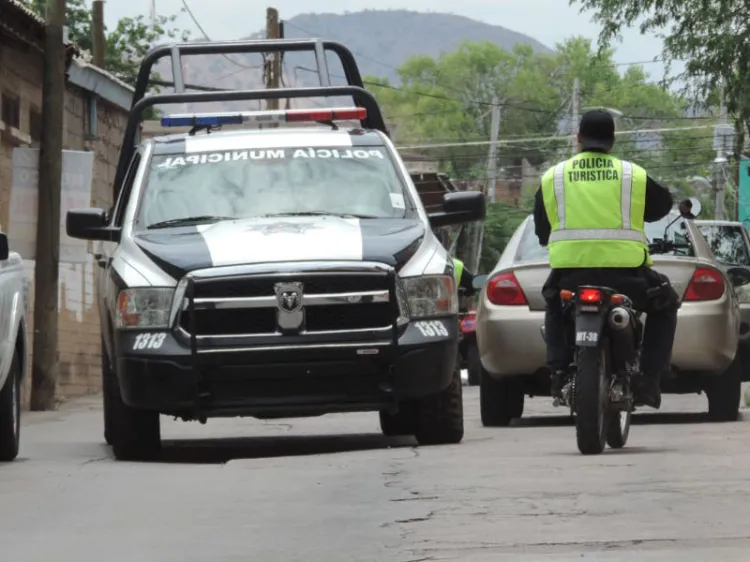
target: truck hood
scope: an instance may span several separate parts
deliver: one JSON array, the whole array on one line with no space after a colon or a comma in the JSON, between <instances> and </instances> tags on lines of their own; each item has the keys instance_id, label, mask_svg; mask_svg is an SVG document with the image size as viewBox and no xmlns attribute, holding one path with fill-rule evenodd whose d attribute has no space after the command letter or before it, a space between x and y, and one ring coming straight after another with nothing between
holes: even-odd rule
<instances>
[{"instance_id":1,"label":"truck hood","mask_svg":"<svg viewBox=\"0 0 750 562\"><path fill-rule=\"evenodd\" d=\"M254 218L219 222L211 224L139 232L133 236L134 242L165 272L177 279L192 270L221 266L281 262L328 260L349 261L374 261L391 265L398 270L415 254L425 236L425 228L421 221L412 219L354 219L331 216L314 217Z\"/></svg>"}]
</instances>

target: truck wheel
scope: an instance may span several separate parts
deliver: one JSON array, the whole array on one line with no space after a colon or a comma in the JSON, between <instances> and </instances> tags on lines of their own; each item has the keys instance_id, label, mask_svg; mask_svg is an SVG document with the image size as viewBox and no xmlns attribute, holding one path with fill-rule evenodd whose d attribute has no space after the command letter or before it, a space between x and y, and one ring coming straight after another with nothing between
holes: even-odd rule
<instances>
[{"instance_id":1,"label":"truck wheel","mask_svg":"<svg viewBox=\"0 0 750 562\"><path fill-rule=\"evenodd\" d=\"M480 365L480 411L482 424L486 427L504 427L509 425L513 419L522 417L525 399L522 379L518 377L510 377L499 380L493 379L487 371Z\"/></svg>"},{"instance_id":2,"label":"truck wheel","mask_svg":"<svg viewBox=\"0 0 750 562\"><path fill-rule=\"evenodd\" d=\"M480 385L481 373L481 364L477 345L475 340L469 344L467 348L468 350L467 354L468 358L467 362L468 378L468 382L470 386L476 386Z\"/></svg>"},{"instance_id":3,"label":"truck wheel","mask_svg":"<svg viewBox=\"0 0 750 562\"><path fill-rule=\"evenodd\" d=\"M462 389L460 370L456 365L454 369L452 381L448 387L439 393L416 400L416 430L414 434L419 444L424 445L454 444L461 442L464 432Z\"/></svg>"},{"instance_id":4,"label":"truck wheel","mask_svg":"<svg viewBox=\"0 0 750 562\"><path fill-rule=\"evenodd\" d=\"M157 457L161 449L160 426L159 412L141 410L130 407L123 402L118 382L114 376L115 380L112 384L109 407L111 412L111 436L114 455L117 460L136 461L143 461L152 460Z\"/></svg>"},{"instance_id":5,"label":"truck wheel","mask_svg":"<svg viewBox=\"0 0 750 562\"><path fill-rule=\"evenodd\" d=\"M112 409L111 404L112 400L113 386L117 384L117 379L110 365L109 359L106 354L106 349L102 338L101 349L101 367L102 375L101 380L103 403L104 438L107 445L112 445Z\"/></svg>"},{"instance_id":6,"label":"truck wheel","mask_svg":"<svg viewBox=\"0 0 750 562\"><path fill-rule=\"evenodd\" d=\"M7 379L0 393L0 462L9 462L14 460L18 455L20 440L21 384L21 371L19 357L14 353Z\"/></svg>"},{"instance_id":7,"label":"truck wheel","mask_svg":"<svg viewBox=\"0 0 750 562\"><path fill-rule=\"evenodd\" d=\"M732 422L738 420L741 395L742 371L742 361L738 352L734 359L725 372L718 376L711 377L708 381L705 389L708 400L708 416L711 421L722 422Z\"/></svg>"},{"instance_id":8,"label":"truck wheel","mask_svg":"<svg viewBox=\"0 0 750 562\"><path fill-rule=\"evenodd\" d=\"M380 425L383 435L390 437L395 436L415 435L417 424L417 411L413 401L405 401L399 404L399 410L394 413L389 412L385 410L380 410Z\"/></svg>"}]
</instances>

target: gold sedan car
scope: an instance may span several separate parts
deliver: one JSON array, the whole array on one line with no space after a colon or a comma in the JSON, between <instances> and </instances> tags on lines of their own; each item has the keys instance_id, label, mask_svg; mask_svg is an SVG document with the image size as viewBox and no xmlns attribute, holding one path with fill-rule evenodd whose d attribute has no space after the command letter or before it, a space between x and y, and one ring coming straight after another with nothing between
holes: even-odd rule
<instances>
[{"instance_id":1,"label":"gold sedan car","mask_svg":"<svg viewBox=\"0 0 750 562\"><path fill-rule=\"evenodd\" d=\"M740 310L737 296L728 277L718 265L706 241L695 224L673 212L662 220L645 225L649 241L659 238L689 245L690 249L677 249L669 254L653 256L654 268L668 276L682 300L673 350L671 376L662 380L662 391L666 393L707 393L709 414L716 421L733 421L737 419L741 392L742 369L737 351L740 331ZM476 279L483 287L478 298L476 332L481 363L480 386L481 419L484 426L503 426L522 416L525 396L550 396L550 377L546 365L546 348L542 333L545 305L541 292L550 270L546 248L540 246L534 231L533 217L529 216L516 230L495 268L485 279Z\"/></svg>"}]
</instances>

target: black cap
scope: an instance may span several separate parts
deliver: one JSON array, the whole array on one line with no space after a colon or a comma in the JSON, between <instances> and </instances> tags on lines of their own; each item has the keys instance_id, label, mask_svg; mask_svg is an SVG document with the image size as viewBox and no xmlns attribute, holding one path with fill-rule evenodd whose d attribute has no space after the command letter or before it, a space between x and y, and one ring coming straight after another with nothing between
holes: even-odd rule
<instances>
[{"instance_id":1,"label":"black cap","mask_svg":"<svg viewBox=\"0 0 750 562\"><path fill-rule=\"evenodd\" d=\"M605 110L598 109L586 112L581 118L579 126L579 139L583 150L592 149L611 150L615 141L615 123L611 114Z\"/></svg>"}]
</instances>

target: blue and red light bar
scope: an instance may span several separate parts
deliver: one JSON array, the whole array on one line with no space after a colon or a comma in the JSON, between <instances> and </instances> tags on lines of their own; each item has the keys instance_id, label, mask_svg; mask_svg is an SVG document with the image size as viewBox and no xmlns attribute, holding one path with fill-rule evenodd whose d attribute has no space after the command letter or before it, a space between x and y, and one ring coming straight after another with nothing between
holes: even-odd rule
<instances>
[{"instance_id":1,"label":"blue and red light bar","mask_svg":"<svg viewBox=\"0 0 750 562\"><path fill-rule=\"evenodd\" d=\"M182 114L161 117L161 126L166 127L215 127L225 125L239 125L249 123L257 123L261 124L276 123L325 122L352 120L364 120L367 116L366 108L356 107L350 108L338 108L300 109L221 113L205 114Z\"/></svg>"}]
</instances>

